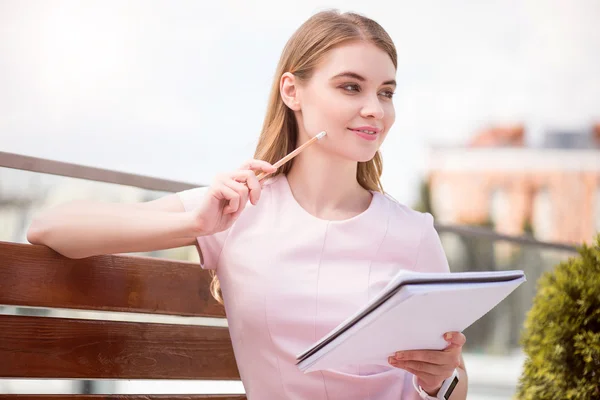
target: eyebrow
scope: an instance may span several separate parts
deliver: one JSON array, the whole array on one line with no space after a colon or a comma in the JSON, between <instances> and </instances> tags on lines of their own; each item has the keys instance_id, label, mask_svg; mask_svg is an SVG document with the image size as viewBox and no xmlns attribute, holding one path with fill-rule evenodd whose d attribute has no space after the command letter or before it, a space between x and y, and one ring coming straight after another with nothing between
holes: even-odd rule
<instances>
[{"instance_id":1,"label":"eyebrow","mask_svg":"<svg viewBox=\"0 0 600 400\"><path fill-rule=\"evenodd\" d=\"M366 78L354 72L347 71L336 75L330 79L334 80L342 77L355 79L362 82L366 81ZM389 80L384 82L383 81L382 85L391 85L396 86L397 84L395 80Z\"/></svg>"}]
</instances>

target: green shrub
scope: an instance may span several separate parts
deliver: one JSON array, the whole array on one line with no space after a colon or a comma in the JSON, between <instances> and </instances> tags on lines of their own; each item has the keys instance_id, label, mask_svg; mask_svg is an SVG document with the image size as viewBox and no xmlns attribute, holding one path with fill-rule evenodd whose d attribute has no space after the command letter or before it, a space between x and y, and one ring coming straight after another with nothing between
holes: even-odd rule
<instances>
[{"instance_id":1,"label":"green shrub","mask_svg":"<svg viewBox=\"0 0 600 400\"><path fill-rule=\"evenodd\" d=\"M561 263L541 277L537 284L537 290L532 307L528 313L521 341L526 357L523 373L520 378L517 397L522 400L600 399L600 234L593 245L580 247L578 256Z\"/></svg>"}]
</instances>

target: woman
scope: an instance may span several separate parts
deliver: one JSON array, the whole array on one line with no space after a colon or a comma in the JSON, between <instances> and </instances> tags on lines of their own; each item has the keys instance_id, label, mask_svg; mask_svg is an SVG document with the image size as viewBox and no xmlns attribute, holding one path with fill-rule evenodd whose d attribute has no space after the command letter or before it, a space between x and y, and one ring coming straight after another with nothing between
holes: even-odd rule
<instances>
[{"instance_id":1,"label":"woman","mask_svg":"<svg viewBox=\"0 0 600 400\"><path fill-rule=\"evenodd\" d=\"M389 366L354 365L341 369L302 374L295 364L295 357L350 315L386 285L390 278L401 268L423 271L448 271L448 265L430 214L418 213L384 195L380 182L382 164L379 149L396 118L392 101L398 57L389 35L374 21L354 13L320 12L304 23L287 43L280 59L255 157L236 171L219 175L210 187L184 191L150 202L132 205L76 203L60 206L37 217L28 231L28 241L49 246L68 257L79 258L100 254L146 251L199 244L202 266L217 272L211 288L217 297L222 292L237 362L249 399L380 399L447 398L439 389L455 371L460 379L450 399L466 399L467 378L461 352L465 337L457 331L446 337L449 346L443 351L409 351L390 354ZM328 134L278 171L271 165L322 130ZM258 182L256 172L270 173L269 180Z\"/></svg>"}]
</instances>

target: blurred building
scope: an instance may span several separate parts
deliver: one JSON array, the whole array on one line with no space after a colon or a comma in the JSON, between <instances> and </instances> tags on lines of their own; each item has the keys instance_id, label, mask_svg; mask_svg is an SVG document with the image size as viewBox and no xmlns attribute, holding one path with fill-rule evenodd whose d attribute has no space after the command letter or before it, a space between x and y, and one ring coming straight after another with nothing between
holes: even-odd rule
<instances>
[{"instance_id":1,"label":"blurred building","mask_svg":"<svg viewBox=\"0 0 600 400\"><path fill-rule=\"evenodd\" d=\"M548 131L541 145L535 147L526 145L526 128L520 125L487 129L477 135L465 147L431 148L428 176L432 208L437 220L442 223L486 225L491 224L498 232L516 235L531 231L539 240L573 243L590 242L600 229L600 123L583 132Z\"/></svg>"}]
</instances>

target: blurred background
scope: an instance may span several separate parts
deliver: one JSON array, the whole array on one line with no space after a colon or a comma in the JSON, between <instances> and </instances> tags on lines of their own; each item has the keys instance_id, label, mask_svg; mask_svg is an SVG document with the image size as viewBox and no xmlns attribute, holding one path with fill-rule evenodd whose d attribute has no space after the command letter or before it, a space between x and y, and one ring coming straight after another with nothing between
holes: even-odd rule
<instances>
[{"instance_id":1,"label":"blurred background","mask_svg":"<svg viewBox=\"0 0 600 400\"><path fill-rule=\"evenodd\" d=\"M138 188L135 182L112 184L21 170L13 167L44 159L176 181L193 186L208 184L215 173L235 168L252 155L265 110L268 91L281 50L292 32L313 13L328 8L359 12L377 20L391 34L399 52L398 87L395 97L397 120L384 145L384 188L398 201L433 214L453 271L524 269L529 281L467 331L466 361L470 376L470 399L509 399L514 393L523 360L518 339L540 275L573 254L574 246L590 242L600 229L600 73L600 4L597 0L377 1L220 1L22 1L0 0L0 166L0 220L0 241L26 242L25 233L33 214L46 207L75 199L133 202L154 199L169 191ZM180 382L170 385L157 381L34 381L0 380L0 393L78 393L201 393L207 389L244 392L240 382ZM145 255L197 261L195 248L182 248ZM0 305L0 313L57 314L59 310L19 309ZM83 312L63 310L61 315L84 317ZM130 320L133 316L95 316ZM19 161L12 154L35 157Z\"/></svg>"}]
</instances>

